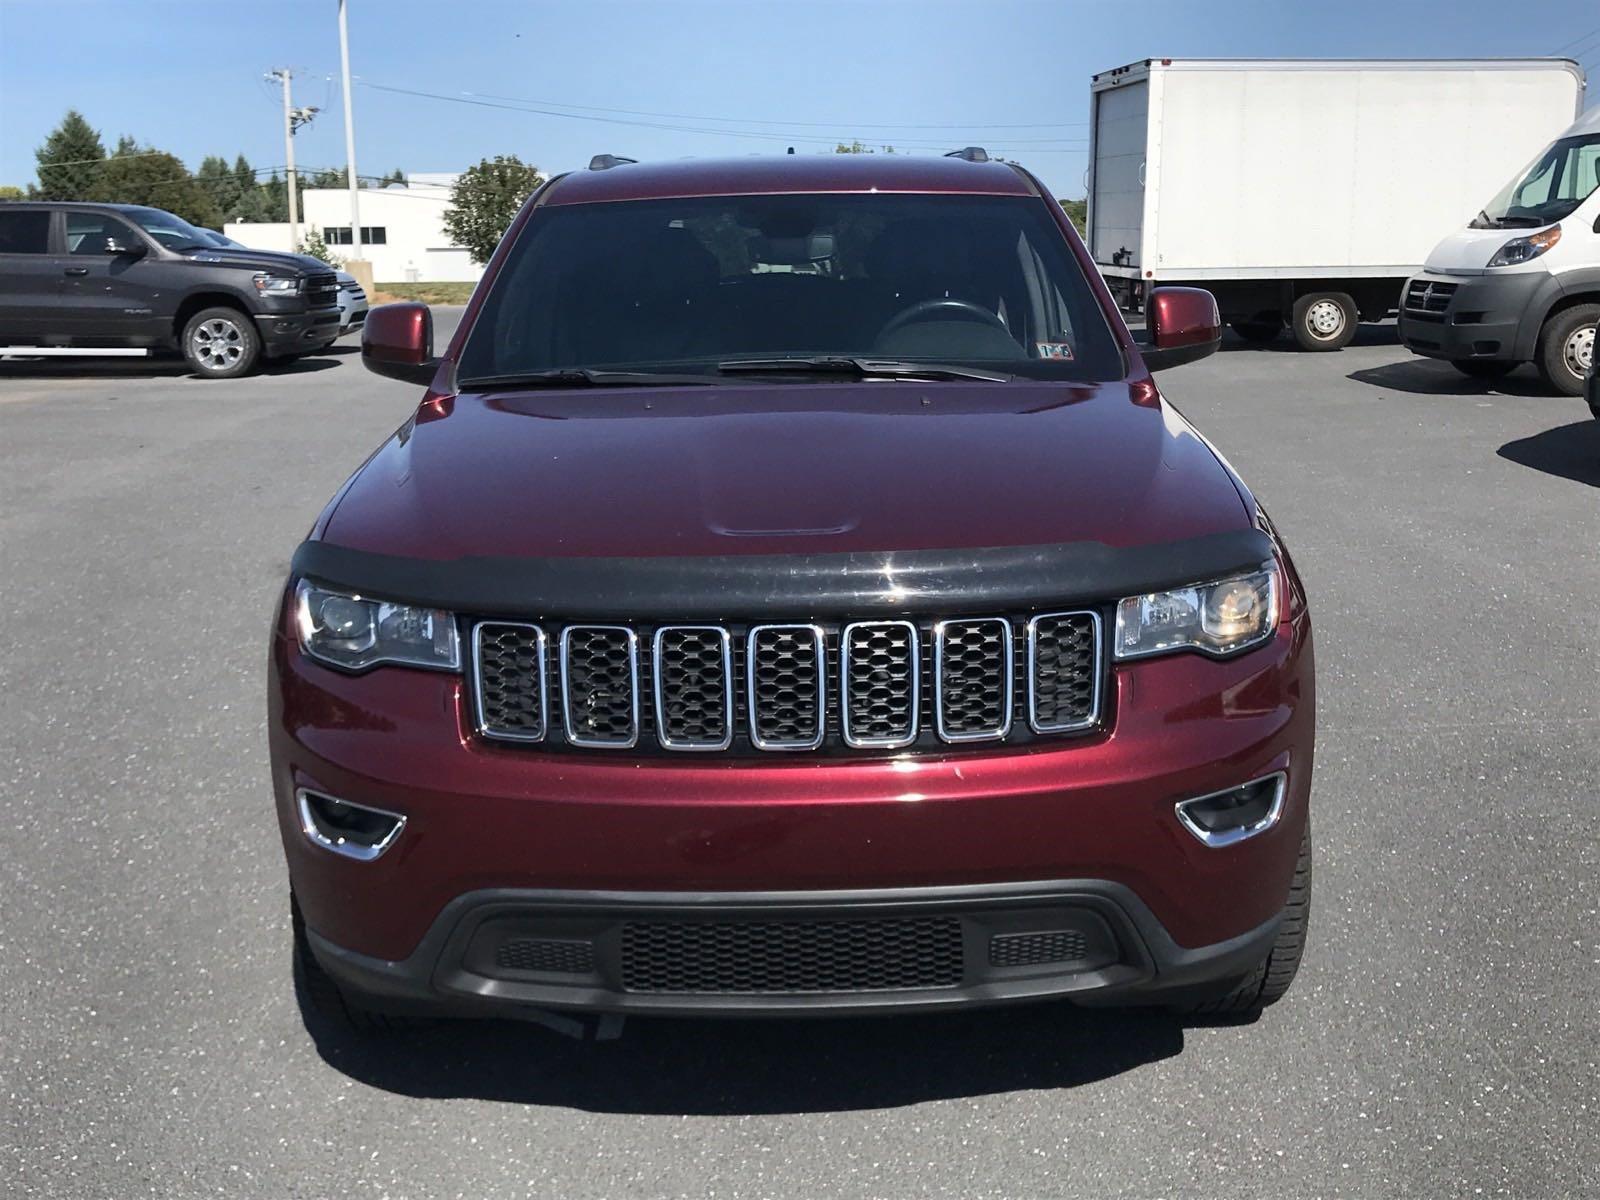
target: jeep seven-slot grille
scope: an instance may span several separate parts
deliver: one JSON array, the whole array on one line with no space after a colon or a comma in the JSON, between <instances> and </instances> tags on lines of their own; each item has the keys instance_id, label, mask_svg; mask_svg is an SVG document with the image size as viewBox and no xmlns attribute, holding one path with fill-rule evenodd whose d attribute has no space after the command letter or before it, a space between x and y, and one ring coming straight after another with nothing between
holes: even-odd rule
<instances>
[{"instance_id":1,"label":"jeep seven-slot grille","mask_svg":"<svg viewBox=\"0 0 1600 1200\"><path fill-rule=\"evenodd\" d=\"M487 738L569 748L755 752L859 751L983 744L1089 730L1101 721L1104 665L1100 615L1091 610L1018 617L973 617L934 621L888 620L817 624L623 626L481 620L472 629L471 691L476 729Z\"/></svg>"}]
</instances>

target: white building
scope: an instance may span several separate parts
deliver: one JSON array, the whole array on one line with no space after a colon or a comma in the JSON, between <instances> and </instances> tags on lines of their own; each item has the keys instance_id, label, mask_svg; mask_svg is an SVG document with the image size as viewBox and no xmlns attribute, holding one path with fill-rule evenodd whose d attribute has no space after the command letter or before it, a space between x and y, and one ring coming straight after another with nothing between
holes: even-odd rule
<instances>
[{"instance_id":1,"label":"white building","mask_svg":"<svg viewBox=\"0 0 1600 1200\"><path fill-rule=\"evenodd\" d=\"M371 263L375 282L408 282L477 281L484 269L471 261L468 250L452 244L442 224L455 174L417 174L410 176L407 184L377 189L361 188L359 203L362 231L360 256ZM299 193L302 239L314 227L335 255L351 256L350 197L347 189L305 189ZM223 232L246 246L268 250L293 249L288 223L228 223Z\"/></svg>"}]
</instances>

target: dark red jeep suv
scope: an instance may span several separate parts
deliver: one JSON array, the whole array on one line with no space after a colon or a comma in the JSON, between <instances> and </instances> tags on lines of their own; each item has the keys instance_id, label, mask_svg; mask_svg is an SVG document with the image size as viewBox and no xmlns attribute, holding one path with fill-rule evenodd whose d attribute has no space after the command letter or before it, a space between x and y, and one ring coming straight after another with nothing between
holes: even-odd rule
<instances>
[{"instance_id":1,"label":"dark red jeep suv","mask_svg":"<svg viewBox=\"0 0 1600 1200\"><path fill-rule=\"evenodd\" d=\"M1314 739L1312 636L1305 595L1282 541L1244 483L1154 387L1149 370L1210 353L1220 338L1215 304L1204 291L1154 290L1144 346L1134 343L1060 206L1029 172L970 150L940 158L818 156L644 165L605 156L540 188L508 230L447 349L434 358L429 309L405 303L373 310L362 343L369 368L428 387L415 412L341 488L296 553L272 639L269 688L272 779L292 887L297 972L311 1004L360 1024L390 1013L523 1014L552 1009L669 1014L825 1013L942 1008L1054 997L1252 1013L1286 992L1305 944L1311 862L1308 810Z\"/></svg>"}]
</instances>

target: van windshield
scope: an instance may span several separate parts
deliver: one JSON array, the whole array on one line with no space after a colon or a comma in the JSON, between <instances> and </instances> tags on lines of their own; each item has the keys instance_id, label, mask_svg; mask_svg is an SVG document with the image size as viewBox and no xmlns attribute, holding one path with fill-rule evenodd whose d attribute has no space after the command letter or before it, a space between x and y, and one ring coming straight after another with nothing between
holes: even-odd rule
<instances>
[{"instance_id":1,"label":"van windshield","mask_svg":"<svg viewBox=\"0 0 1600 1200\"><path fill-rule=\"evenodd\" d=\"M463 386L561 370L624 369L718 376L754 367L752 360L821 356L960 366L1040 379L1087 380L1120 378L1122 357L1095 294L1044 201L1033 197L878 194L780 194L627 201L537 209L510 251L464 347L460 369Z\"/></svg>"},{"instance_id":2,"label":"van windshield","mask_svg":"<svg viewBox=\"0 0 1600 1200\"><path fill-rule=\"evenodd\" d=\"M1558 139L1543 152L1484 208L1469 227L1476 228L1540 227L1559 221L1572 213L1600 184L1600 133Z\"/></svg>"}]
</instances>

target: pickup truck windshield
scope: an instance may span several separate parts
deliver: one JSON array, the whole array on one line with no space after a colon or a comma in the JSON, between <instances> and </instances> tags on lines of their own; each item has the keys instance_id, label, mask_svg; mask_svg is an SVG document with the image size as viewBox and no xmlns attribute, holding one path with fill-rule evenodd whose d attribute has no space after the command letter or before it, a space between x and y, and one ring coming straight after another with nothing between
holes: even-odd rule
<instances>
[{"instance_id":1,"label":"pickup truck windshield","mask_svg":"<svg viewBox=\"0 0 1600 1200\"><path fill-rule=\"evenodd\" d=\"M126 214L146 232L167 249L178 251L210 247L216 244L204 232L171 213L159 209L138 207L127 210Z\"/></svg>"},{"instance_id":2,"label":"pickup truck windshield","mask_svg":"<svg viewBox=\"0 0 1600 1200\"><path fill-rule=\"evenodd\" d=\"M1120 378L1122 357L1089 284L1042 200L1030 197L869 194L716 197L550 206L537 211L517 239L467 340L460 368L463 385L565 368L716 374L745 359L878 359L979 368L1009 377L1081 380ZM784 375L792 382L838 379L840 372L806 369Z\"/></svg>"},{"instance_id":3,"label":"pickup truck windshield","mask_svg":"<svg viewBox=\"0 0 1600 1200\"><path fill-rule=\"evenodd\" d=\"M1600 133L1559 139L1544 151L1485 207L1471 224L1472 228L1495 228L1540 227L1563 219L1576 209L1600 184Z\"/></svg>"}]
</instances>

